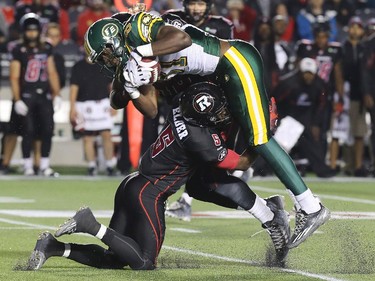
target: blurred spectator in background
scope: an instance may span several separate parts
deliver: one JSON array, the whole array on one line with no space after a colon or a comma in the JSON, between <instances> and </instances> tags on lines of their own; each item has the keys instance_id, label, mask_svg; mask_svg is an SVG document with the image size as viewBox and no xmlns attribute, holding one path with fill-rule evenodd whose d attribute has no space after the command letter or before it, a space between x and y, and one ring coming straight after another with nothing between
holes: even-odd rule
<instances>
[{"instance_id":1,"label":"blurred spectator in background","mask_svg":"<svg viewBox=\"0 0 375 281\"><path fill-rule=\"evenodd\" d=\"M354 15L355 11L355 6L352 0L327 0L325 4L326 9L329 10L336 11L337 15L336 16L336 20L338 28L343 28L343 27L348 25L350 18Z\"/></svg>"},{"instance_id":2,"label":"blurred spectator in background","mask_svg":"<svg viewBox=\"0 0 375 281\"><path fill-rule=\"evenodd\" d=\"M264 83L267 91L269 94L274 87L275 87L278 82L279 72L279 68L276 60L275 43L275 38L273 30L272 21L269 19L264 17L259 19L255 27L254 33L253 44L261 54L263 60L264 70Z\"/></svg>"},{"instance_id":3,"label":"blurred spectator in background","mask_svg":"<svg viewBox=\"0 0 375 281\"><path fill-rule=\"evenodd\" d=\"M59 80L52 54L52 47L41 40L41 23L38 16L33 13L28 13L22 17L20 23L23 33L23 41L17 45L12 51L12 58L10 64L10 82L14 101L14 105L10 125L12 127L10 144L14 149L17 133L22 135L22 152L24 164L24 174L29 176L35 174L31 154L33 143L37 136L41 138L41 152L40 169L43 176L56 176L56 174L50 167L49 158L52 142L52 138L54 126L53 113L54 113L52 100L60 101L59 96L60 87ZM10 156L14 151L9 151Z\"/></svg>"},{"instance_id":4,"label":"blurred spectator in background","mask_svg":"<svg viewBox=\"0 0 375 281\"><path fill-rule=\"evenodd\" d=\"M293 17L289 16L289 14L286 5L283 3L278 3L280 4L276 5L273 17L273 27L275 35L275 40L278 41L284 41L290 43L292 43L294 39L294 34L295 22Z\"/></svg>"},{"instance_id":5,"label":"blurred spectator in background","mask_svg":"<svg viewBox=\"0 0 375 281\"><path fill-rule=\"evenodd\" d=\"M20 0L16 3L15 10L15 23L18 24L22 16L28 13L32 12L39 15L42 25L42 29L44 29L48 23L53 22L58 23L60 26L63 39L70 39L69 18L67 12L59 7L59 4L57 0Z\"/></svg>"},{"instance_id":6,"label":"blurred spectator in background","mask_svg":"<svg viewBox=\"0 0 375 281\"><path fill-rule=\"evenodd\" d=\"M257 15L256 11L252 8L245 4L243 0L227 0L227 6L228 12L227 17L233 22L234 26L234 38L243 40L248 42L252 39L253 31L256 21Z\"/></svg>"},{"instance_id":7,"label":"blurred spectator in background","mask_svg":"<svg viewBox=\"0 0 375 281\"><path fill-rule=\"evenodd\" d=\"M279 3L284 2L281 0L251 0L253 1L248 1L249 5L255 10L259 18L260 17L270 18L272 17L272 13L274 10L275 6Z\"/></svg>"},{"instance_id":8,"label":"blurred spectator in background","mask_svg":"<svg viewBox=\"0 0 375 281\"><path fill-rule=\"evenodd\" d=\"M110 17L111 13L108 8L104 1L105 0L87 0L87 3L86 1L88 7L78 16L77 23L77 44L81 46L83 45L83 41L84 35L91 24L100 19L106 17Z\"/></svg>"},{"instance_id":9,"label":"blurred spectator in background","mask_svg":"<svg viewBox=\"0 0 375 281\"><path fill-rule=\"evenodd\" d=\"M327 143L326 133L330 127L332 114L332 110L334 107L334 115L337 119L343 111L344 84L341 61L342 61L342 55L341 44L334 42L329 42L330 33L329 24L326 22L314 24L313 31L315 41L303 40L297 45L297 61L307 57L315 59L318 65L318 75L327 85L327 106L323 124L321 128L323 147L326 147ZM335 169L339 150L338 139L333 139L330 146L330 154L331 168ZM333 99L334 93L338 94L335 104Z\"/></svg>"},{"instance_id":10,"label":"blurred spectator in background","mask_svg":"<svg viewBox=\"0 0 375 281\"><path fill-rule=\"evenodd\" d=\"M95 147L95 138L100 135L103 145L104 155L106 162L107 175L111 176L115 174L114 167L115 165L113 144L111 138L111 130L113 126L109 96L111 80L100 72L100 68L96 65L89 63L87 58L76 63L72 71L70 87L70 119L74 130L79 131L83 138L85 158L88 163L88 175L93 176L97 174L97 153Z\"/></svg>"},{"instance_id":11,"label":"blurred spectator in background","mask_svg":"<svg viewBox=\"0 0 375 281\"><path fill-rule=\"evenodd\" d=\"M375 177L375 85L374 81L375 73L375 18L371 18L367 23L366 27L367 31L367 37L365 43L365 51L363 59L363 73L362 82L364 93L363 91L364 96L363 99L364 105L370 114L371 118L371 144L372 148L371 163L373 171L372 172Z\"/></svg>"},{"instance_id":12,"label":"blurred spectator in background","mask_svg":"<svg viewBox=\"0 0 375 281\"><path fill-rule=\"evenodd\" d=\"M158 11L161 15L162 14L169 10L174 9L180 9L182 8L182 4L180 0L159 0L157 1L153 1L152 8L152 10Z\"/></svg>"},{"instance_id":13,"label":"blurred spectator in background","mask_svg":"<svg viewBox=\"0 0 375 281\"><path fill-rule=\"evenodd\" d=\"M337 39L336 12L334 11L328 10L324 8L324 0L308 0L308 5L306 9L302 9L298 14L296 18L297 30L297 34L300 39L307 39L312 40L314 39L313 28L317 23L321 23L325 22L329 24L330 36L328 41L336 41Z\"/></svg>"},{"instance_id":14,"label":"blurred spectator in background","mask_svg":"<svg viewBox=\"0 0 375 281\"><path fill-rule=\"evenodd\" d=\"M344 79L349 86L350 104L349 116L350 124L350 139L354 139L354 145L348 146L346 153L346 160L345 173L348 175L353 175L359 177L368 175L368 171L364 166L363 158L364 152L364 138L367 131L366 118L365 120L366 110L363 105L363 89L361 83L362 70L361 65L364 49L362 42L365 33L363 21L358 17L352 17L348 24L348 36L343 45L343 65Z\"/></svg>"},{"instance_id":15,"label":"blurred spectator in background","mask_svg":"<svg viewBox=\"0 0 375 281\"><path fill-rule=\"evenodd\" d=\"M77 42L77 23L79 15L84 11L85 7L84 2L85 4L85 0L71 0L69 4L70 4L68 9L67 10L70 23L70 38L75 42Z\"/></svg>"},{"instance_id":16,"label":"blurred spectator in background","mask_svg":"<svg viewBox=\"0 0 375 281\"><path fill-rule=\"evenodd\" d=\"M294 150L297 150L300 156L305 157L309 160L309 164L313 172L319 177L332 177L337 173L325 164L325 154L320 141L320 129L322 125L326 103L325 102L326 86L323 80L317 74L318 67L315 60L310 58L304 58L300 61L298 70L279 83L273 92L275 98L278 106L279 117L283 123L282 117L290 116L302 124L304 128L302 135L299 138Z\"/></svg>"},{"instance_id":17,"label":"blurred spectator in background","mask_svg":"<svg viewBox=\"0 0 375 281\"><path fill-rule=\"evenodd\" d=\"M50 23L47 25L45 37L46 35L46 39L53 47L53 56L55 64L59 77L60 86L61 88L65 87L66 81L66 77L65 60L62 54L57 51L56 48L61 42L62 38L61 34L61 30L58 24L56 23Z\"/></svg>"},{"instance_id":18,"label":"blurred spectator in background","mask_svg":"<svg viewBox=\"0 0 375 281\"><path fill-rule=\"evenodd\" d=\"M286 74L294 68L293 63L294 56L293 53L293 46L286 41L282 40L282 35L283 35L287 25L287 17L280 15L276 15L272 20L272 26L274 34L275 40L275 56L279 71L281 75Z\"/></svg>"},{"instance_id":19,"label":"blurred spectator in background","mask_svg":"<svg viewBox=\"0 0 375 281\"><path fill-rule=\"evenodd\" d=\"M347 27L349 20L355 13L355 6L352 0L327 0L325 4L325 7L329 10L336 11L337 15L336 14L337 30L337 36L336 41L340 42L344 41L346 37Z\"/></svg>"}]
</instances>

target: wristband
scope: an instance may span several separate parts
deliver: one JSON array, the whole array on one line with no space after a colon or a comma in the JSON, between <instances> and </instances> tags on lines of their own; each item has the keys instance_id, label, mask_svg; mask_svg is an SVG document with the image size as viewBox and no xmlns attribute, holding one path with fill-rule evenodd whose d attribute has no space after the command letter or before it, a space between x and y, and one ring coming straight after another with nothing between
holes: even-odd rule
<instances>
[{"instance_id":1,"label":"wristband","mask_svg":"<svg viewBox=\"0 0 375 281\"><path fill-rule=\"evenodd\" d=\"M129 95L132 100L136 99L140 97L140 92L137 90L133 91L135 92L129 93Z\"/></svg>"},{"instance_id":2,"label":"wristband","mask_svg":"<svg viewBox=\"0 0 375 281\"><path fill-rule=\"evenodd\" d=\"M138 46L136 49L136 51L144 57L150 57L154 56L152 46L150 42L149 44Z\"/></svg>"}]
</instances>

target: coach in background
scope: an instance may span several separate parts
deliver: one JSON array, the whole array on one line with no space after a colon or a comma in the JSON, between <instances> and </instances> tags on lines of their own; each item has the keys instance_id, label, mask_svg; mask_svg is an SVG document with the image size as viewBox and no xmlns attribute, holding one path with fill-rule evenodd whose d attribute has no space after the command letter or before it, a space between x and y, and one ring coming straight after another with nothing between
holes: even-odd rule
<instances>
[{"instance_id":1,"label":"coach in background","mask_svg":"<svg viewBox=\"0 0 375 281\"><path fill-rule=\"evenodd\" d=\"M100 73L100 68L96 65L89 63L86 58L75 64L72 70L70 89L70 119L74 129L83 135L83 139L85 158L88 163L88 175L93 176L97 174L97 166L95 146L95 140L96 136L100 135L102 139L106 162L107 176L114 176L113 145L111 138L111 131L113 124L110 104L108 96L109 96L111 79Z\"/></svg>"},{"instance_id":2,"label":"coach in background","mask_svg":"<svg viewBox=\"0 0 375 281\"><path fill-rule=\"evenodd\" d=\"M370 114L371 118L371 128L372 132L371 136L372 154L372 164L375 168L375 108L375 85L374 81L375 73L375 18L371 18L368 22L366 27L367 29L368 35L367 39L365 43L365 51L363 59L363 72L362 83L364 90L364 95L363 99L364 105L367 109ZM375 171L373 171L374 175L375 177Z\"/></svg>"},{"instance_id":3,"label":"coach in background","mask_svg":"<svg viewBox=\"0 0 375 281\"><path fill-rule=\"evenodd\" d=\"M33 13L29 13L22 17L20 22L23 33L22 41L16 45L12 51L12 58L10 64L10 80L14 103L10 124L12 136L19 134L22 136L22 152L24 164L24 175L34 175L33 162L31 156L32 146L37 134L41 141L41 152L40 169L43 176L55 176L56 174L50 167L49 157L51 148L54 126L53 113L54 115L53 100L60 100L59 96L60 86L59 79L52 54L52 46L40 39L41 31L41 24L38 16Z\"/></svg>"}]
</instances>

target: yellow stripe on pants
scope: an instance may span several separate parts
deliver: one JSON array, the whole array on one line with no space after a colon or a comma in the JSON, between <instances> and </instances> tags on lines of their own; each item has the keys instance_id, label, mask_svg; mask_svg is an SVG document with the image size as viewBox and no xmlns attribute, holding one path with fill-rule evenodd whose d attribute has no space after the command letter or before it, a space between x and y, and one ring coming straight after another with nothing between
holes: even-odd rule
<instances>
[{"instance_id":1,"label":"yellow stripe on pants","mask_svg":"<svg viewBox=\"0 0 375 281\"><path fill-rule=\"evenodd\" d=\"M268 142L267 129L260 97L260 95L254 73L249 63L237 49L232 47L224 54L227 58L234 67L240 79L244 92L251 124L252 124L254 137L254 145L259 145Z\"/></svg>"}]
</instances>

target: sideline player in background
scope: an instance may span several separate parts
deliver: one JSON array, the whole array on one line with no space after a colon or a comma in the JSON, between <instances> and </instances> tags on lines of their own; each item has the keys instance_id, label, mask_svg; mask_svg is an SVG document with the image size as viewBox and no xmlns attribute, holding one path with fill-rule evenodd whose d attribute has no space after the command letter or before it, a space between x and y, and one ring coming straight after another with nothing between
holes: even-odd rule
<instances>
[{"instance_id":1,"label":"sideline player in background","mask_svg":"<svg viewBox=\"0 0 375 281\"><path fill-rule=\"evenodd\" d=\"M129 98L138 105L142 113L151 115L147 112L155 110L148 100L137 88L150 83L151 69L140 66L143 57L157 57L161 65L160 80L167 80L177 75L188 74L197 74L203 76L212 75L223 90L228 100L230 111L243 130L249 147L256 153L262 156L291 193L297 207L296 226L289 247L296 247L312 234L317 228L328 220L330 216L329 210L325 208L306 186L290 157L271 136L269 113L269 100L264 88L262 60L256 49L249 43L238 40L223 40L208 34L191 25L185 25L180 29L166 24L161 18L145 12L141 12L133 15L127 22L124 27L112 19L103 19L94 23L89 29L85 38L85 49L88 56L93 62L104 64L110 68L120 67L117 73L124 75L125 89ZM130 59L126 64L122 64L126 50L130 51Z\"/></svg>"},{"instance_id":2,"label":"sideline player in background","mask_svg":"<svg viewBox=\"0 0 375 281\"><path fill-rule=\"evenodd\" d=\"M21 18L20 24L23 30L23 40L14 47L12 51L12 58L10 64L10 81L14 103L10 124L10 137L18 134L22 135L22 153L24 160L24 175L35 175L31 156L32 146L37 136L41 141L41 155L40 166L41 174L45 176L56 176L57 174L50 167L49 157L52 144L52 139L54 127L53 112L53 99L59 99L60 84L52 53L52 46L40 39L41 33L41 23L39 17L33 13L28 13Z\"/></svg>"},{"instance_id":3,"label":"sideline player in background","mask_svg":"<svg viewBox=\"0 0 375 281\"><path fill-rule=\"evenodd\" d=\"M184 8L177 10L170 10L161 16L168 23L177 26L181 26L185 24L184 22L191 24L211 34L223 39L233 39L233 25L231 21L221 16L216 16L210 15L213 2L212 0L184 0L183 3ZM167 216L178 218L185 221L190 221L192 211L191 207L193 199L185 190L177 201L168 205L166 212ZM182 79L179 75L170 81L162 83L165 85L160 85L164 89L173 84L182 84L186 79L190 79L193 81L202 78L191 75L189 78L185 77Z\"/></svg>"},{"instance_id":4,"label":"sideline player in background","mask_svg":"<svg viewBox=\"0 0 375 281\"><path fill-rule=\"evenodd\" d=\"M90 209L86 207L79 210L75 216L59 227L55 234L56 237L66 234L82 232L95 236L108 246L108 250L98 245L83 245L59 242L48 232L42 233L37 242L28 264L30 270L38 270L50 256L62 256L86 265L101 268L118 269L128 265L135 270L151 270L156 268L157 259L163 243L165 232L165 201L193 176L202 164L206 167L210 166L213 172L204 175L211 190L197 186L192 186L200 195L199 199L213 203L225 201L222 194L235 193L239 200L240 206L256 217L272 236L278 236L277 253L279 262L283 262L288 252L287 243L290 232L287 213L283 210L283 203L279 195L264 199L257 196L242 180L228 175L224 181L213 176L220 170L235 169L246 170L250 165L251 156L240 155L227 147L223 135L231 121L225 97L216 85L209 83L199 83L191 86L180 97L176 97L166 123L155 142L142 157L138 172L133 173L125 178L118 188L115 197L114 213L108 228L96 221ZM238 207L237 202L227 201L228 206Z\"/></svg>"}]
</instances>

